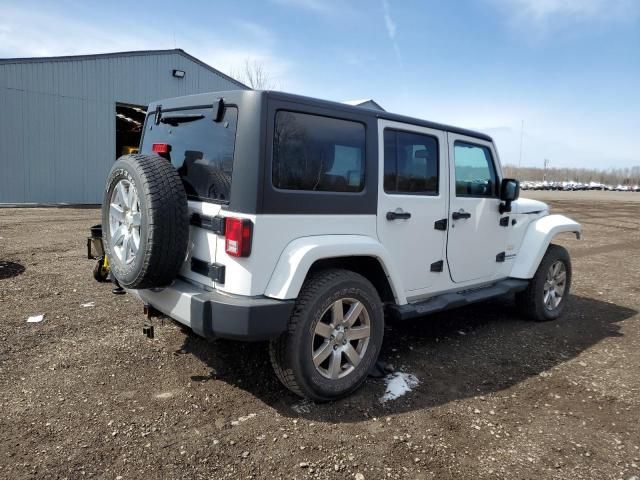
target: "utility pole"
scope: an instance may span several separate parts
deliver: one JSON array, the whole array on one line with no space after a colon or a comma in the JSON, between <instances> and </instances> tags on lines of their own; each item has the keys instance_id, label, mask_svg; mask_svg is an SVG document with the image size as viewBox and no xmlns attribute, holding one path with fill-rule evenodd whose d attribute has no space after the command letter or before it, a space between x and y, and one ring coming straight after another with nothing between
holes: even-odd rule
<instances>
[{"instance_id":1,"label":"utility pole","mask_svg":"<svg viewBox=\"0 0 640 480\"><path fill-rule=\"evenodd\" d=\"M523 140L524 124L524 120L521 120L521 134L520 149L519 162L518 166L520 170L521 167L523 151Z\"/></svg>"},{"instance_id":2,"label":"utility pole","mask_svg":"<svg viewBox=\"0 0 640 480\"><path fill-rule=\"evenodd\" d=\"M549 159L544 159L544 169L543 178L543 182L546 181L547 173L547 169L549 165L550 162Z\"/></svg>"}]
</instances>

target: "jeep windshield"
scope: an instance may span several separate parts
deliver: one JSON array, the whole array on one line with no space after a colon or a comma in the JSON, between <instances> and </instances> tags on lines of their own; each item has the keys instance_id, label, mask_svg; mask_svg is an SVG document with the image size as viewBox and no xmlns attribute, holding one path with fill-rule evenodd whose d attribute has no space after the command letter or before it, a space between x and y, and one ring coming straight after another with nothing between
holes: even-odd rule
<instances>
[{"instance_id":1,"label":"jeep windshield","mask_svg":"<svg viewBox=\"0 0 640 480\"><path fill-rule=\"evenodd\" d=\"M159 123L155 122L156 114L152 111L147 117L140 153L150 154L157 153L171 162L181 176L188 198L192 200L210 201L228 204L231 185L238 111L237 107L226 107L221 122L214 122L215 112L212 107L163 111Z\"/></svg>"}]
</instances>

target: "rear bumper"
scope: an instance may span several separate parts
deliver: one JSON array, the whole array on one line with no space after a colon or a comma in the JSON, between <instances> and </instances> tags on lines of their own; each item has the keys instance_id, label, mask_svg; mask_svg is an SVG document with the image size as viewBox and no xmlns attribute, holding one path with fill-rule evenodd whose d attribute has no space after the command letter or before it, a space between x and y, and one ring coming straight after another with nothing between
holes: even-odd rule
<instances>
[{"instance_id":1,"label":"rear bumper","mask_svg":"<svg viewBox=\"0 0 640 480\"><path fill-rule=\"evenodd\" d=\"M133 290L129 291L151 306L181 323L190 327L197 334L206 338L224 338L248 341L256 341L272 339L286 331L290 315L294 304L294 300L277 300L265 297L255 297L235 296L202 290L188 283L178 280L171 286L163 289L151 290Z\"/></svg>"}]
</instances>

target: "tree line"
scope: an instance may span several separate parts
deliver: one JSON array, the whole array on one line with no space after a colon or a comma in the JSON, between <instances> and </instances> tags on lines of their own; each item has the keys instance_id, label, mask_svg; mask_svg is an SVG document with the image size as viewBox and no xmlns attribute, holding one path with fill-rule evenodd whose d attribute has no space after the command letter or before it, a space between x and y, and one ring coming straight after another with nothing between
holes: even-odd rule
<instances>
[{"instance_id":1,"label":"tree line","mask_svg":"<svg viewBox=\"0 0 640 480\"><path fill-rule=\"evenodd\" d=\"M594 168L549 168L545 169L537 167L520 167L513 165L506 165L504 169L506 177L515 178L524 181L537 181L560 182L567 181L583 183L595 182L615 186L619 184L624 185L640 185L640 165L631 167L619 168L598 169Z\"/></svg>"}]
</instances>

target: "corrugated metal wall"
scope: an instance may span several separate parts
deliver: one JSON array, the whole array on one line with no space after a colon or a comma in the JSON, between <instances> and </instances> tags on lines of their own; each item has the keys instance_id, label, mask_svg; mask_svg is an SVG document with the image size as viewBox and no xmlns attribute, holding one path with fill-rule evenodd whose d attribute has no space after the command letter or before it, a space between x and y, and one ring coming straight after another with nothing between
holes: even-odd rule
<instances>
[{"instance_id":1,"label":"corrugated metal wall","mask_svg":"<svg viewBox=\"0 0 640 480\"><path fill-rule=\"evenodd\" d=\"M178 52L158 53L149 52L143 55L138 54L106 57L80 57L73 59L9 63L0 62L0 203L101 203L106 176L115 158L115 103L147 105L153 100L197 93L238 89L238 85L208 69ZM183 80L172 76L172 69L184 70L187 74Z\"/></svg>"}]
</instances>

